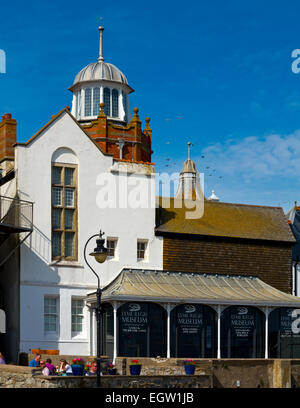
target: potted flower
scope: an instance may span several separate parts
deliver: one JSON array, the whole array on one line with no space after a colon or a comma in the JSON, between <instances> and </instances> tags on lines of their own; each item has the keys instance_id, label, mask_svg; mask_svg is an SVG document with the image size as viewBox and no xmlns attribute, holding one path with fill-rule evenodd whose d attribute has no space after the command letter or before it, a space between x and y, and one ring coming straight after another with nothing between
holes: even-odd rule
<instances>
[{"instance_id":1,"label":"potted flower","mask_svg":"<svg viewBox=\"0 0 300 408\"><path fill-rule=\"evenodd\" d=\"M132 360L130 364L129 363L130 373L132 375L140 375L142 365L140 364L138 360Z\"/></svg>"},{"instance_id":2,"label":"potted flower","mask_svg":"<svg viewBox=\"0 0 300 408\"><path fill-rule=\"evenodd\" d=\"M188 375L193 375L195 371L195 361L191 359L187 359L189 360L185 360L184 363L185 373Z\"/></svg>"},{"instance_id":3,"label":"potted flower","mask_svg":"<svg viewBox=\"0 0 300 408\"><path fill-rule=\"evenodd\" d=\"M72 361L72 367L73 375L76 376L81 376L83 375L84 367L85 364L83 359L79 358L74 358Z\"/></svg>"},{"instance_id":4,"label":"potted flower","mask_svg":"<svg viewBox=\"0 0 300 408\"><path fill-rule=\"evenodd\" d=\"M115 365L112 363L107 363L106 367L107 365L108 374L111 375L116 375L116 370L117 372Z\"/></svg>"}]
</instances>

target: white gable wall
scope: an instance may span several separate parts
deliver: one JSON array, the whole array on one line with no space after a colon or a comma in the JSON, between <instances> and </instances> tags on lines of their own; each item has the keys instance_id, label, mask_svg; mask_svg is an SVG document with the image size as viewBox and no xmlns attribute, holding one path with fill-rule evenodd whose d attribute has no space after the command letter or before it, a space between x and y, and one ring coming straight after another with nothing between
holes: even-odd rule
<instances>
[{"instance_id":1,"label":"white gable wall","mask_svg":"<svg viewBox=\"0 0 300 408\"><path fill-rule=\"evenodd\" d=\"M33 220L34 231L30 238L21 246L20 303L21 324L20 351L28 352L31 348L59 349L61 354L89 354L89 314L86 307L84 319L84 331L81 335L72 336L71 327L71 297L83 297L97 288L97 279L86 265L83 256L84 245L90 236L99 232L100 228L105 232L105 236L118 238L118 260L109 260L100 266L92 259L88 259L101 278L101 286L105 285L117 276L124 266L162 269L162 239L154 236L155 208L119 208L101 209L97 206L96 198L101 186L96 185L97 178L104 173L109 173L113 163L113 158L104 155L67 113L64 113L27 146L18 145L16 149L16 169L17 187L20 198L34 202ZM73 163L77 160L78 168L78 262L58 265L51 260L51 160L58 162ZM50 335L44 333L44 296L52 296L57 298L58 313L57 324L57 332ZM149 255L148 262L137 262L137 239L149 240ZM143 175L132 176L145 186L154 188L154 179ZM116 184L123 175L112 172ZM95 239L93 239L87 249L90 253L95 246Z\"/></svg>"}]
</instances>

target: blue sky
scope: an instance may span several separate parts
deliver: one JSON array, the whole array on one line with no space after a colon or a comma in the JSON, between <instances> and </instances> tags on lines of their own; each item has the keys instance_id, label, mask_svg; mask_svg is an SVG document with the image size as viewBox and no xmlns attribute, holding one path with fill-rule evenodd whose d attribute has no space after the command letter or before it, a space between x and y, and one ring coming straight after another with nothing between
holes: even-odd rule
<instances>
[{"instance_id":1,"label":"blue sky","mask_svg":"<svg viewBox=\"0 0 300 408\"><path fill-rule=\"evenodd\" d=\"M192 155L200 172L205 172L205 192L207 196L213 188L222 201L281 206L285 209L292 207L294 200L300 200L300 75L292 72L292 51L300 47L299 2L291 0L287 3L280 1L227 1L215 0L181 2L177 0L146 3L134 0L130 2L68 1L34 1L22 2L18 0L1 4L0 48L5 50L7 58L7 74L0 74L0 114L11 113L18 122L18 141L26 141L63 107L71 105L71 93L67 89L72 83L77 72L90 62L95 62L98 55L98 28L101 15L104 23L104 58L122 70L135 91L130 100L131 108L139 106L141 119L150 116L153 133L153 159L159 172L180 170L187 155L187 142L192 141Z\"/></svg>"}]
</instances>

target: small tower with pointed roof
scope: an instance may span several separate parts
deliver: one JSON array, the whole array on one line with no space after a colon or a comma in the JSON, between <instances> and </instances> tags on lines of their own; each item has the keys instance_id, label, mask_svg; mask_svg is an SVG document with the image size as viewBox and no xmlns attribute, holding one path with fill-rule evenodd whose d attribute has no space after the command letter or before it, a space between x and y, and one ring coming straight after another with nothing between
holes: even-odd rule
<instances>
[{"instance_id":1,"label":"small tower with pointed roof","mask_svg":"<svg viewBox=\"0 0 300 408\"><path fill-rule=\"evenodd\" d=\"M216 195L214 190L212 190L212 194L211 195L208 199L210 201L219 202L220 200Z\"/></svg>"},{"instance_id":2,"label":"small tower with pointed roof","mask_svg":"<svg viewBox=\"0 0 300 408\"><path fill-rule=\"evenodd\" d=\"M191 158L191 142L188 142L188 159L184 162L182 170L180 174L178 190L174 198L181 199L198 200L203 199L203 193L201 187L199 174L197 170L195 162Z\"/></svg>"}]
</instances>

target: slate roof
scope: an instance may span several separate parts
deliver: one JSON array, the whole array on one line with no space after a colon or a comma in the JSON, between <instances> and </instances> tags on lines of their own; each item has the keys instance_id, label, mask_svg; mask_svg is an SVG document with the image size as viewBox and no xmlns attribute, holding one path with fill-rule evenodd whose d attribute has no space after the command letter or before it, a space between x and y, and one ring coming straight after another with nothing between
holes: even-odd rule
<instances>
[{"instance_id":1,"label":"slate roof","mask_svg":"<svg viewBox=\"0 0 300 408\"><path fill-rule=\"evenodd\" d=\"M281 207L272 207L240 204L208 201L204 200L204 212L202 217L198 219L186 219L186 213L191 210L184 208L176 208L179 200L172 198L170 201L170 208L164 208L160 205L157 211L157 222L156 235L173 234L185 234L246 239L274 241L284 242L294 244L296 241L291 231L287 220Z\"/></svg>"}]
</instances>

